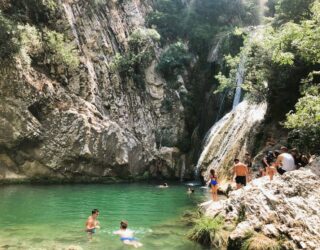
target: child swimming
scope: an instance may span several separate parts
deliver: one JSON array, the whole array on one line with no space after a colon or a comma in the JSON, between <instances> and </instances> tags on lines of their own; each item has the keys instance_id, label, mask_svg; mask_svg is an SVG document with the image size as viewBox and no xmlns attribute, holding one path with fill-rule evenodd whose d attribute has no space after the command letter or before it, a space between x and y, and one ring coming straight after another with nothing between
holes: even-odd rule
<instances>
[{"instance_id":1,"label":"child swimming","mask_svg":"<svg viewBox=\"0 0 320 250\"><path fill-rule=\"evenodd\" d=\"M114 234L119 235L120 235L120 239L124 244L133 246L133 247L137 248L143 246L143 244L137 241L137 239L133 237L133 231L129 229L127 229L128 225L128 222L126 221L121 221L120 224L120 230L115 231Z\"/></svg>"}]
</instances>

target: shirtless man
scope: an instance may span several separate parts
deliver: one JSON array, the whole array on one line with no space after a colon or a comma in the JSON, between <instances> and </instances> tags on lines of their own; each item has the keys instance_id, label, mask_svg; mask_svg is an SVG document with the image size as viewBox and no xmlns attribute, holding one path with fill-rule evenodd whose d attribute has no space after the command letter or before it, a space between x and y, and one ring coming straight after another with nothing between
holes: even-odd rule
<instances>
[{"instance_id":1,"label":"shirtless man","mask_svg":"<svg viewBox=\"0 0 320 250\"><path fill-rule=\"evenodd\" d=\"M237 189L241 188L242 186L246 186L246 185L248 178L248 168L245 164L240 162L239 159L236 158L234 161L235 166L234 164L233 172L234 174L237 187Z\"/></svg>"},{"instance_id":2,"label":"shirtless man","mask_svg":"<svg viewBox=\"0 0 320 250\"><path fill-rule=\"evenodd\" d=\"M98 222L97 218L99 214L99 210L97 209L93 209L92 211L92 215L88 217L87 221L86 222L86 227L85 231L88 233L89 239L92 239L92 235L97 231L95 230L100 228L99 224L99 220Z\"/></svg>"}]
</instances>

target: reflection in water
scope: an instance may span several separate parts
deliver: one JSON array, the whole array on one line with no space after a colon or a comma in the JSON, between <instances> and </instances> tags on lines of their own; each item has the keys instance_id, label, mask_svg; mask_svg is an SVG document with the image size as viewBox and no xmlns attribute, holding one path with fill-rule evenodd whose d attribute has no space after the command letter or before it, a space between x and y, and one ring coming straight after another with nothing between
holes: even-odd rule
<instances>
[{"instance_id":1,"label":"reflection in water","mask_svg":"<svg viewBox=\"0 0 320 250\"><path fill-rule=\"evenodd\" d=\"M153 185L135 184L115 185L76 185L54 186L9 186L1 187L0 192L2 199L0 206L0 219L2 227L0 234L0 249L65 249L69 246L79 246L83 249L106 249L110 250L125 249L118 237L113 235L113 231L118 229L120 221L124 219L129 221L129 228L135 231L135 235L145 245L140 249L160 249L165 250L192 249L199 250L203 248L196 244L187 240L185 235L189 229L180 221L180 217L184 210L189 209L202 200L204 195L198 189L194 195L187 196L185 186L172 185L166 189L157 188ZM99 220L102 227L95 235L92 242L88 242L86 233L84 231L84 224L93 208L99 208L100 212Z\"/></svg>"}]
</instances>

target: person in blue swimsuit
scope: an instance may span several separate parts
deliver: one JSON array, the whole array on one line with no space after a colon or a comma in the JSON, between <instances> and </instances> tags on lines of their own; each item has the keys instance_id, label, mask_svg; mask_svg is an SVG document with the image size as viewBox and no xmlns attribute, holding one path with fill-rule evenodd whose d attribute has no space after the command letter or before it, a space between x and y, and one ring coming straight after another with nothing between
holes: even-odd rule
<instances>
[{"instance_id":1,"label":"person in blue swimsuit","mask_svg":"<svg viewBox=\"0 0 320 250\"><path fill-rule=\"evenodd\" d=\"M133 238L133 231L127 228L128 226L128 222L126 221L121 221L120 224L120 230L115 231L114 234L119 235L120 235L120 239L124 244L133 246L133 247L137 248L143 246L143 244L139 242L138 241L134 236Z\"/></svg>"},{"instance_id":2,"label":"person in blue swimsuit","mask_svg":"<svg viewBox=\"0 0 320 250\"><path fill-rule=\"evenodd\" d=\"M218 201L218 193L217 195L218 189L218 179L214 169L211 169L210 172L210 183L212 195L212 200L214 201Z\"/></svg>"}]
</instances>

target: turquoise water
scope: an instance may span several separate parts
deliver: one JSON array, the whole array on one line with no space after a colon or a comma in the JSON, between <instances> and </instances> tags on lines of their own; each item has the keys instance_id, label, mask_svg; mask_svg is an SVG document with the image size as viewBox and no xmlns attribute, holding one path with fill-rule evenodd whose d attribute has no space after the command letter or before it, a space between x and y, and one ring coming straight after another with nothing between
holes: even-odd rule
<instances>
[{"instance_id":1,"label":"turquoise water","mask_svg":"<svg viewBox=\"0 0 320 250\"><path fill-rule=\"evenodd\" d=\"M129 222L129 228L135 231L135 236L145 245L139 249L158 250L203 250L204 248L186 239L185 235L189 229L180 219L185 210L193 209L197 203L204 199L204 194L198 189L195 194L187 195L185 186L175 185L165 189L160 189L153 185L141 184L118 184L114 185L78 185L44 186L0 186L0 222L1 226L0 235L0 249L69 249L71 245L82 249L99 249L118 250L132 248L128 246L123 246L118 237L111 233L119 228L119 222L124 219ZM97 208L101 211L98 218L102 228L95 234L92 241L88 241L87 235L84 231L84 225L93 208Z\"/></svg>"}]
</instances>

